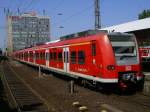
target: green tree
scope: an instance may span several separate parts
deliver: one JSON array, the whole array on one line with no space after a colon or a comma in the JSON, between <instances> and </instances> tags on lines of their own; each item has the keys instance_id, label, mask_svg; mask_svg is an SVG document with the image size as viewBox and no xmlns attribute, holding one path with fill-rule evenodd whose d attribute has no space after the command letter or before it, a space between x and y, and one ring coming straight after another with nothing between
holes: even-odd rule
<instances>
[{"instance_id":1,"label":"green tree","mask_svg":"<svg viewBox=\"0 0 150 112\"><path fill-rule=\"evenodd\" d=\"M138 15L138 19L142 19L150 17L150 9L146 9L148 10L144 10Z\"/></svg>"}]
</instances>

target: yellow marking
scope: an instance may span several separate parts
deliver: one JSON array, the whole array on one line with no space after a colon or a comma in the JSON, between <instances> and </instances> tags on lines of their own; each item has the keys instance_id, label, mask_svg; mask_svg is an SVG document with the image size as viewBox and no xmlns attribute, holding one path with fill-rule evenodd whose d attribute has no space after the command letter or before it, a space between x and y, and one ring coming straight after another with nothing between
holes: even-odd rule
<instances>
[{"instance_id":1,"label":"yellow marking","mask_svg":"<svg viewBox=\"0 0 150 112\"><path fill-rule=\"evenodd\" d=\"M114 106L107 104L102 104L101 107L104 108L109 111L114 112L122 112L124 111L120 110L119 109L114 107Z\"/></svg>"},{"instance_id":2,"label":"yellow marking","mask_svg":"<svg viewBox=\"0 0 150 112\"><path fill-rule=\"evenodd\" d=\"M84 45L92 43L90 42L86 42L82 43L70 44L70 46L71 46Z\"/></svg>"},{"instance_id":3,"label":"yellow marking","mask_svg":"<svg viewBox=\"0 0 150 112\"><path fill-rule=\"evenodd\" d=\"M77 101L75 102L73 102L72 105L76 107L78 107L82 105Z\"/></svg>"},{"instance_id":4,"label":"yellow marking","mask_svg":"<svg viewBox=\"0 0 150 112\"><path fill-rule=\"evenodd\" d=\"M79 106L79 111L82 112L84 112L88 110L89 109L85 106L81 106L80 108Z\"/></svg>"},{"instance_id":5,"label":"yellow marking","mask_svg":"<svg viewBox=\"0 0 150 112\"><path fill-rule=\"evenodd\" d=\"M101 112L107 112L107 110L101 110Z\"/></svg>"}]
</instances>

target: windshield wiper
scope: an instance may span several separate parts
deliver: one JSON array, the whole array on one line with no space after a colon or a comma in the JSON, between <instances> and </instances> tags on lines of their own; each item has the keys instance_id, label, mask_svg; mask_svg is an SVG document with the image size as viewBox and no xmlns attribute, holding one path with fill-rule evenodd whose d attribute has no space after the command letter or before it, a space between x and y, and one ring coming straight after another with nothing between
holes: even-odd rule
<instances>
[{"instance_id":1,"label":"windshield wiper","mask_svg":"<svg viewBox=\"0 0 150 112\"><path fill-rule=\"evenodd\" d=\"M127 57L135 57L135 55L124 55L120 57L120 61L121 60Z\"/></svg>"}]
</instances>

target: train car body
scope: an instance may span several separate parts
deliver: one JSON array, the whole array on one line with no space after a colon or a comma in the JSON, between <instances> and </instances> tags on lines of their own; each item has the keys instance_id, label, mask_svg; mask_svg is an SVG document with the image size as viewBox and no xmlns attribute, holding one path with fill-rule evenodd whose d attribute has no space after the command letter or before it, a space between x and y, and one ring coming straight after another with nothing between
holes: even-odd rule
<instances>
[{"instance_id":1,"label":"train car body","mask_svg":"<svg viewBox=\"0 0 150 112\"><path fill-rule=\"evenodd\" d=\"M61 37L61 40L57 42L47 44L47 45L36 46L32 48L27 49L18 51L14 53L15 59L30 64L37 66L40 66L46 69L59 73L73 77L77 79L85 79L96 83L107 84L117 84L120 88L124 89L128 88L130 83L138 85L143 81L143 76L140 65L138 48L137 43L135 38L133 34L119 33L108 33L99 31L95 31L91 30L93 31L89 31L67 36ZM27 55L28 52L28 57Z\"/></svg>"},{"instance_id":2,"label":"train car body","mask_svg":"<svg viewBox=\"0 0 150 112\"><path fill-rule=\"evenodd\" d=\"M141 47L139 48L141 60L142 63L149 63L150 61L150 46L144 46L146 47Z\"/></svg>"}]
</instances>

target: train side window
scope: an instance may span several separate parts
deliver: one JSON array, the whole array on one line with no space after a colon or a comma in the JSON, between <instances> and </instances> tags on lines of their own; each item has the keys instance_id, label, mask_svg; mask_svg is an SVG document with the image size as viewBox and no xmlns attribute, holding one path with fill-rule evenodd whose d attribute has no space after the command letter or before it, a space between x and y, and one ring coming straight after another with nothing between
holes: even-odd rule
<instances>
[{"instance_id":1,"label":"train side window","mask_svg":"<svg viewBox=\"0 0 150 112\"><path fill-rule=\"evenodd\" d=\"M38 53L35 53L36 61L38 58Z\"/></svg>"},{"instance_id":2,"label":"train side window","mask_svg":"<svg viewBox=\"0 0 150 112\"><path fill-rule=\"evenodd\" d=\"M24 53L24 58L26 58L26 53Z\"/></svg>"},{"instance_id":3,"label":"train side window","mask_svg":"<svg viewBox=\"0 0 150 112\"><path fill-rule=\"evenodd\" d=\"M32 58L32 53L30 51L29 56L29 58Z\"/></svg>"},{"instance_id":4,"label":"train side window","mask_svg":"<svg viewBox=\"0 0 150 112\"><path fill-rule=\"evenodd\" d=\"M40 55L40 59L42 60L42 52L38 55Z\"/></svg>"},{"instance_id":5,"label":"train side window","mask_svg":"<svg viewBox=\"0 0 150 112\"><path fill-rule=\"evenodd\" d=\"M33 58L33 53L30 53L30 57Z\"/></svg>"},{"instance_id":6,"label":"train side window","mask_svg":"<svg viewBox=\"0 0 150 112\"><path fill-rule=\"evenodd\" d=\"M26 58L26 53L24 53L24 58Z\"/></svg>"},{"instance_id":7,"label":"train side window","mask_svg":"<svg viewBox=\"0 0 150 112\"><path fill-rule=\"evenodd\" d=\"M78 51L78 64L84 64L85 62L85 52L83 51Z\"/></svg>"},{"instance_id":8,"label":"train side window","mask_svg":"<svg viewBox=\"0 0 150 112\"><path fill-rule=\"evenodd\" d=\"M41 51L40 55L40 59L43 60L43 53Z\"/></svg>"},{"instance_id":9,"label":"train side window","mask_svg":"<svg viewBox=\"0 0 150 112\"><path fill-rule=\"evenodd\" d=\"M36 59L39 59L39 53L36 53Z\"/></svg>"},{"instance_id":10,"label":"train side window","mask_svg":"<svg viewBox=\"0 0 150 112\"><path fill-rule=\"evenodd\" d=\"M58 61L61 62L62 62L62 52L59 52L58 55Z\"/></svg>"},{"instance_id":11,"label":"train side window","mask_svg":"<svg viewBox=\"0 0 150 112\"><path fill-rule=\"evenodd\" d=\"M39 59L40 55L41 54L37 53L37 59Z\"/></svg>"},{"instance_id":12,"label":"train side window","mask_svg":"<svg viewBox=\"0 0 150 112\"><path fill-rule=\"evenodd\" d=\"M92 56L96 56L96 43L94 43L96 42L92 43Z\"/></svg>"},{"instance_id":13,"label":"train side window","mask_svg":"<svg viewBox=\"0 0 150 112\"><path fill-rule=\"evenodd\" d=\"M33 59L36 60L36 53L33 53Z\"/></svg>"},{"instance_id":14,"label":"train side window","mask_svg":"<svg viewBox=\"0 0 150 112\"><path fill-rule=\"evenodd\" d=\"M55 51L54 53L54 61L58 60L57 59L57 56Z\"/></svg>"},{"instance_id":15,"label":"train side window","mask_svg":"<svg viewBox=\"0 0 150 112\"><path fill-rule=\"evenodd\" d=\"M53 52L50 52L50 60L53 60Z\"/></svg>"},{"instance_id":16,"label":"train side window","mask_svg":"<svg viewBox=\"0 0 150 112\"><path fill-rule=\"evenodd\" d=\"M29 53L25 52L24 57L27 58L28 58L28 54Z\"/></svg>"},{"instance_id":17,"label":"train side window","mask_svg":"<svg viewBox=\"0 0 150 112\"><path fill-rule=\"evenodd\" d=\"M42 51L40 54L40 58L42 61Z\"/></svg>"},{"instance_id":18,"label":"train side window","mask_svg":"<svg viewBox=\"0 0 150 112\"><path fill-rule=\"evenodd\" d=\"M71 63L74 64L76 63L76 51L72 51L71 54Z\"/></svg>"},{"instance_id":19,"label":"train side window","mask_svg":"<svg viewBox=\"0 0 150 112\"><path fill-rule=\"evenodd\" d=\"M44 61L45 59L45 52L44 51L42 56Z\"/></svg>"}]
</instances>

